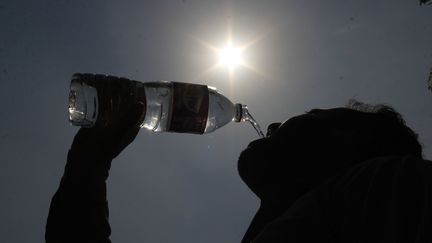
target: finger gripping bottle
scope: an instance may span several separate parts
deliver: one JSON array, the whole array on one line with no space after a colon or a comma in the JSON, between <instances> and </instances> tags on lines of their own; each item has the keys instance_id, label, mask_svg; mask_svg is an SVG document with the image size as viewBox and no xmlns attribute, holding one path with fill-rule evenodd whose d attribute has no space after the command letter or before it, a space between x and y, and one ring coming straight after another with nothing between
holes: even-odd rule
<instances>
[{"instance_id":1,"label":"finger gripping bottle","mask_svg":"<svg viewBox=\"0 0 432 243\"><path fill-rule=\"evenodd\" d=\"M169 81L141 82L112 76L93 74L75 74L71 80L69 96L69 120L73 125L85 127L108 126L114 121L125 115L128 110L134 103L139 102L143 104L145 108L141 115L142 121L141 127L155 132L173 132L199 134L209 133L225 125L231 121L240 122L250 121L258 131L259 127L248 111L247 106L233 103L214 88L204 85ZM259 135L263 135L259 129Z\"/></svg>"}]
</instances>

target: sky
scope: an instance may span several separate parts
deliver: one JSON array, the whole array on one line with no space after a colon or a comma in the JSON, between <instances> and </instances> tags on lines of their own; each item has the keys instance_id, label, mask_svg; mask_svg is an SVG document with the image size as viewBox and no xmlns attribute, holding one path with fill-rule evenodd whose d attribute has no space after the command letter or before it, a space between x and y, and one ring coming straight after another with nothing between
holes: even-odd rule
<instances>
[{"instance_id":1,"label":"sky","mask_svg":"<svg viewBox=\"0 0 432 243\"><path fill-rule=\"evenodd\" d=\"M352 1L348 0L310 1L265 0L209 1L200 0L117 1L51 0L0 0L0 110L0 242L43 242L45 224L50 202L62 175L68 150L78 128L68 124L67 103L69 83L73 73L84 72L115 75L141 81L168 80L204 84L215 87L230 100L248 105L252 114L264 128L272 122L282 121L311 109L344 106L351 97L371 104L382 103L391 105L403 115L408 125L418 133L426 158L432 159L432 93L427 88L427 81L432 62L432 6L419 6L418 1L400 0L388 1L374 0ZM259 201L239 178L236 164L239 152L258 136L250 125L231 123L210 134L198 135L165 133L155 134L142 130L134 142L113 162L108 183L108 195L113 242L221 242L232 243L240 241L259 205ZM218 56L209 46L221 48L227 44L228 33L231 33L233 45L240 46L251 43L242 54L247 66L239 66L230 71L224 66L210 69L218 60Z\"/></svg>"}]
</instances>

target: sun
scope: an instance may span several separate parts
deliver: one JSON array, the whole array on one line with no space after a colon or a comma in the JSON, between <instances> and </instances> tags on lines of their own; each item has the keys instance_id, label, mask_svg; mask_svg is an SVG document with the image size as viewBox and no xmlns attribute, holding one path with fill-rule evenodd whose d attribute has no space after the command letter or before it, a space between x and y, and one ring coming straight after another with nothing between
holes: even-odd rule
<instances>
[{"instance_id":1,"label":"sun","mask_svg":"<svg viewBox=\"0 0 432 243\"><path fill-rule=\"evenodd\" d=\"M242 54L242 50L239 48L234 47L231 43L227 44L225 48L218 50L219 58L219 62L220 64L225 66L230 69L232 69L239 65L241 65L243 62Z\"/></svg>"},{"instance_id":2,"label":"sun","mask_svg":"<svg viewBox=\"0 0 432 243\"><path fill-rule=\"evenodd\" d=\"M206 41L193 35L189 35L187 36L215 54L211 59L217 60L202 72L198 74L198 78L202 78L215 71L222 68L226 70L229 76L229 80L232 82L234 79L234 72L244 71L240 69L246 69L255 73L261 76L267 77L268 75L264 72L253 65L250 60L246 60L246 57L251 57L252 46L259 42L267 36L272 29L273 28L267 28L267 30L251 39L238 43L234 37L230 23L228 23L226 39L225 44L218 46L215 45L211 42Z\"/></svg>"}]
</instances>

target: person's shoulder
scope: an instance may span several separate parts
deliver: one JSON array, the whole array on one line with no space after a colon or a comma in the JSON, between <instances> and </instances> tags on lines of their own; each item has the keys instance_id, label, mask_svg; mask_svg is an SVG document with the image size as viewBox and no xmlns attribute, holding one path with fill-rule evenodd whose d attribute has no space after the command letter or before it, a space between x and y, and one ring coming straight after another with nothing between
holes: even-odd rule
<instances>
[{"instance_id":1,"label":"person's shoulder","mask_svg":"<svg viewBox=\"0 0 432 243\"><path fill-rule=\"evenodd\" d=\"M372 239L388 239L383 242L394 242L390 239L403 238L409 240L416 236L421 220L421 215L426 208L420 206L432 202L431 182L432 176L432 162L413 156L386 156L367 160L354 166L344 173L330 180L317 189L313 193L326 219L342 242L350 242L358 240L351 237L358 235L366 242Z\"/></svg>"}]
</instances>

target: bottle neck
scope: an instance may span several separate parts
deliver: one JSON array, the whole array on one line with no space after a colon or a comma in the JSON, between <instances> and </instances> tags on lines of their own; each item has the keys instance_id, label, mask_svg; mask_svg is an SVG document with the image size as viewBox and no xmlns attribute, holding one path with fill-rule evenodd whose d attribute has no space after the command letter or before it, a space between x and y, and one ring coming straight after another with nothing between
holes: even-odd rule
<instances>
[{"instance_id":1,"label":"bottle neck","mask_svg":"<svg viewBox=\"0 0 432 243\"><path fill-rule=\"evenodd\" d=\"M259 125L249 112L247 107L248 106L237 103L235 106L236 112L234 120L236 122L248 122L252 125L259 135L260 137L264 137L264 134L261 129Z\"/></svg>"},{"instance_id":2,"label":"bottle neck","mask_svg":"<svg viewBox=\"0 0 432 243\"><path fill-rule=\"evenodd\" d=\"M250 114L247 105L243 105L239 103L237 103L236 105L235 103L236 113L234 120L235 122L239 122L254 121L253 117Z\"/></svg>"}]
</instances>

